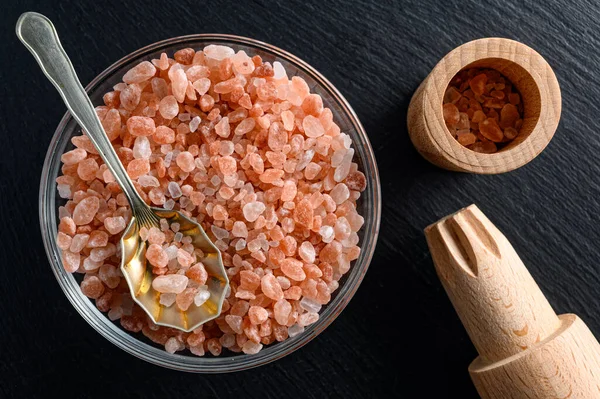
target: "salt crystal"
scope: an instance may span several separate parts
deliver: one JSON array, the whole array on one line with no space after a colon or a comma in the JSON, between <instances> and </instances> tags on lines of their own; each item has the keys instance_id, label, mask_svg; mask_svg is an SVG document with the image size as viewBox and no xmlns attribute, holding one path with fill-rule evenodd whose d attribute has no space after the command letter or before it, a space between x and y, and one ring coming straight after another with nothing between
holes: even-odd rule
<instances>
[{"instance_id":1,"label":"salt crystal","mask_svg":"<svg viewBox=\"0 0 600 399\"><path fill-rule=\"evenodd\" d=\"M138 183L143 187L158 187L161 185L160 184L157 178L153 176L147 175L143 175L138 178Z\"/></svg>"},{"instance_id":2,"label":"salt crystal","mask_svg":"<svg viewBox=\"0 0 600 399\"><path fill-rule=\"evenodd\" d=\"M313 246L310 242L306 241L302 243L298 249L298 253L299 255L305 262L310 263L314 263L316 255L316 252Z\"/></svg>"},{"instance_id":3,"label":"salt crystal","mask_svg":"<svg viewBox=\"0 0 600 399\"><path fill-rule=\"evenodd\" d=\"M123 314L123 311L121 307L120 306L118 307L114 307L110 309L107 315L108 318L112 321L113 321L117 320L121 318Z\"/></svg>"},{"instance_id":4,"label":"salt crystal","mask_svg":"<svg viewBox=\"0 0 600 399\"><path fill-rule=\"evenodd\" d=\"M165 201L163 207L167 210L171 210L173 209L175 205L175 201L173 199L169 199Z\"/></svg>"},{"instance_id":5,"label":"salt crystal","mask_svg":"<svg viewBox=\"0 0 600 399\"><path fill-rule=\"evenodd\" d=\"M160 224L160 228L163 232L168 230L169 229L169 225L166 219L162 218L161 217L159 224Z\"/></svg>"},{"instance_id":6,"label":"salt crystal","mask_svg":"<svg viewBox=\"0 0 600 399\"><path fill-rule=\"evenodd\" d=\"M303 297L301 301L299 302L300 306L301 307L308 312L318 313L323 305L312 299L307 297Z\"/></svg>"},{"instance_id":7,"label":"salt crystal","mask_svg":"<svg viewBox=\"0 0 600 399\"><path fill-rule=\"evenodd\" d=\"M69 199L71 196L71 189L69 185L67 184L58 184L57 187L58 192L60 197L64 199Z\"/></svg>"},{"instance_id":8,"label":"salt crystal","mask_svg":"<svg viewBox=\"0 0 600 399\"><path fill-rule=\"evenodd\" d=\"M215 225L211 225L211 230L217 239L224 239L229 238L229 232L225 229L219 227Z\"/></svg>"},{"instance_id":9,"label":"salt crystal","mask_svg":"<svg viewBox=\"0 0 600 399\"><path fill-rule=\"evenodd\" d=\"M172 293L177 294L183 292L187 285L188 281L188 277L182 275L174 274L170 274L172 275L156 276L152 283L152 287L157 291L161 293Z\"/></svg>"},{"instance_id":10,"label":"salt crystal","mask_svg":"<svg viewBox=\"0 0 600 399\"><path fill-rule=\"evenodd\" d=\"M297 324L294 324L288 328L288 334L290 338L292 338L304 332L304 327Z\"/></svg>"},{"instance_id":11,"label":"salt crystal","mask_svg":"<svg viewBox=\"0 0 600 399\"><path fill-rule=\"evenodd\" d=\"M210 291L209 291L207 286L203 285L195 296L194 299L194 304L197 306L202 306L210 297Z\"/></svg>"},{"instance_id":12,"label":"salt crystal","mask_svg":"<svg viewBox=\"0 0 600 399\"><path fill-rule=\"evenodd\" d=\"M198 116L196 116L190 121L189 126L190 132L195 132L200 124L201 120L202 119Z\"/></svg>"},{"instance_id":13,"label":"salt crystal","mask_svg":"<svg viewBox=\"0 0 600 399\"><path fill-rule=\"evenodd\" d=\"M84 270L91 272L97 270L103 265L103 261L95 261L91 259L88 257L83 260L83 266Z\"/></svg>"},{"instance_id":14,"label":"salt crystal","mask_svg":"<svg viewBox=\"0 0 600 399\"><path fill-rule=\"evenodd\" d=\"M151 81L151 85L153 93L154 93L160 101L163 98L168 95L168 86L165 80L161 78L152 78Z\"/></svg>"},{"instance_id":15,"label":"salt crystal","mask_svg":"<svg viewBox=\"0 0 600 399\"><path fill-rule=\"evenodd\" d=\"M59 219L72 216L71 215L70 213L65 206L60 206L58 210L58 215Z\"/></svg>"},{"instance_id":16,"label":"salt crystal","mask_svg":"<svg viewBox=\"0 0 600 399\"><path fill-rule=\"evenodd\" d=\"M319 317L318 313L314 312L308 312L299 316L297 323L298 326L302 326L302 328L305 326L315 323L319 318Z\"/></svg>"},{"instance_id":17,"label":"salt crystal","mask_svg":"<svg viewBox=\"0 0 600 399\"><path fill-rule=\"evenodd\" d=\"M176 258L177 256L178 248L174 245L170 245L165 249L165 253L166 253L169 260L172 260Z\"/></svg>"},{"instance_id":18,"label":"salt crystal","mask_svg":"<svg viewBox=\"0 0 600 399\"><path fill-rule=\"evenodd\" d=\"M323 242L328 243L329 243L334 240L335 234L334 229L330 226L322 226L319 231L322 237Z\"/></svg>"},{"instance_id":19,"label":"salt crystal","mask_svg":"<svg viewBox=\"0 0 600 399\"><path fill-rule=\"evenodd\" d=\"M285 69L282 64L278 61L274 61L276 62L273 62L273 73L274 71L273 79L277 80L282 79L287 77Z\"/></svg>"},{"instance_id":20,"label":"salt crystal","mask_svg":"<svg viewBox=\"0 0 600 399\"><path fill-rule=\"evenodd\" d=\"M256 354L262 349L263 345L259 343L256 343L250 340L247 340L242 347L242 351L246 354Z\"/></svg>"},{"instance_id":21,"label":"salt crystal","mask_svg":"<svg viewBox=\"0 0 600 399\"><path fill-rule=\"evenodd\" d=\"M164 306L168 307L172 306L175 302L176 298L176 294L174 293L162 293L161 295L160 293L160 298L159 303Z\"/></svg>"},{"instance_id":22,"label":"salt crystal","mask_svg":"<svg viewBox=\"0 0 600 399\"><path fill-rule=\"evenodd\" d=\"M170 337L165 343L165 351L169 353L173 354L178 351L182 350L186 347L175 337Z\"/></svg>"},{"instance_id":23,"label":"salt crystal","mask_svg":"<svg viewBox=\"0 0 600 399\"><path fill-rule=\"evenodd\" d=\"M331 198L335 201L335 203L339 205L346 201L349 197L350 196L350 192L347 186L343 183L339 183L331 190L330 194Z\"/></svg>"},{"instance_id":24,"label":"salt crystal","mask_svg":"<svg viewBox=\"0 0 600 399\"><path fill-rule=\"evenodd\" d=\"M299 161L296 167L296 171L300 171L304 170L304 169L313 158L315 153L314 149L307 150L309 151L304 152Z\"/></svg>"},{"instance_id":25,"label":"salt crystal","mask_svg":"<svg viewBox=\"0 0 600 399\"><path fill-rule=\"evenodd\" d=\"M261 214L265 211L266 207L264 203L260 202L251 202L246 204L243 208L243 214L247 221L252 222L256 221Z\"/></svg>"},{"instance_id":26,"label":"salt crystal","mask_svg":"<svg viewBox=\"0 0 600 399\"><path fill-rule=\"evenodd\" d=\"M218 175L214 175L211 179L211 184L214 186L218 186L221 182L221 180Z\"/></svg>"},{"instance_id":27,"label":"salt crystal","mask_svg":"<svg viewBox=\"0 0 600 399\"><path fill-rule=\"evenodd\" d=\"M220 61L226 58L232 57L235 53L235 51L229 47L220 45L209 45L204 48L203 51L206 57L215 60Z\"/></svg>"},{"instance_id":28,"label":"salt crystal","mask_svg":"<svg viewBox=\"0 0 600 399\"><path fill-rule=\"evenodd\" d=\"M123 77L123 82L128 84L135 83L140 83L149 79L153 77L156 73L156 69L154 65L148 61L143 61L128 71Z\"/></svg>"},{"instance_id":29,"label":"salt crystal","mask_svg":"<svg viewBox=\"0 0 600 399\"><path fill-rule=\"evenodd\" d=\"M177 232L174 236L173 240L174 242L178 242L178 243L182 241L183 237L183 234L181 232Z\"/></svg>"},{"instance_id":30,"label":"salt crystal","mask_svg":"<svg viewBox=\"0 0 600 399\"><path fill-rule=\"evenodd\" d=\"M243 250L246 246L246 240L242 239L241 239L237 241L235 247L236 250L239 251Z\"/></svg>"},{"instance_id":31,"label":"salt crystal","mask_svg":"<svg viewBox=\"0 0 600 399\"><path fill-rule=\"evenodd\" d=\"M160 100L159 107L159 111L161 115L164 119L170 120L177 116L179 111L179 107L177 103L177 99L173 95L169 95Z\"/></svg>"},{"instance_id":32,"label":"salt crystal","mask_svg":"<svg viewBox=\"0 0 600 399\"><path fill-rule=\"evenodd\" d=\"M181 197L182 193L180 186L176 182L172 181L170 181L167 187L170 195L173 199Z\"/></svg>"},{"instance_id":33,"label":"salt crystal","mask_svg":"<svg viewBox=\"0 0 600 399\"><path fill-rule=\"evenodd\" d=\"M309 115L304 118L302 123L303 125L304 131L307 137L312 137L310 138L318 137L322 136L325 132L323 127L319 119L311 115Z\"/></svg>"},{"instance_id":34,"label":"salt crystal","mask_svg":"<svg viewBox=\"0 0 600 399\"><path fill-rule=\"evenodd\" d=\"M340 182L344 180L348 176L352 162L352 160L354 153L354 149L349 149L345 154L343 159L340 165L335 169L334 179L336 182Z\"/></svg>"},{"instance_id":35,"label":"salt crystal","mask_svg":"<svg viewBox=\"0 0 600 399\"><path fill-rule=\"evenodd\" d=\"M242 317L237 315L233 315L231 314L224 317L226 322L233 331L238 334L241 334L243 330L242 329Z\"/></svg>"}]
</instances>

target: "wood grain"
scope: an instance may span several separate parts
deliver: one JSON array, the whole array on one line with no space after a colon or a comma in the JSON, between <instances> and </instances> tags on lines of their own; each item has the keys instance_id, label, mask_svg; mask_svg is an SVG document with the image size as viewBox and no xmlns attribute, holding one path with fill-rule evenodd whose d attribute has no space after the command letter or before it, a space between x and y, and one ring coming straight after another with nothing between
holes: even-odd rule
<instances>
[{"instance_id":1,"label":"wood grain","mask_svg":"<svg viewBox=\"0 0 600 399\"><path fill-rule=\"evenodd\" d=\"M517 41L501 38L483 38L463 44L444 56L418 88L411 100L408 112L408 131L413 143L422 156L438 166L451 170L474 173L492 174L508 172L527 164L540 154L553 137L559 122L562 105L560 89L555 75L551 67L541 55L531 48ZM470 68L489 68L497 70L514 84L520 94L524 107L523 124L517 137L496 153L488 154L474 152L463 146L451 135L445 124L442 108L444 94L451 80L459 71Z\"/></svg>"},{"instance_id":2,"label":"wood grain","mask_svg":"<svg viewBox=\"0 0 600 399\"><path fill-rule=\"evenodd\" d=\"M422 231L428 224L468 204L476 203L507 236L557 312L573 312L581 316L596 335L600 333L599 271L597 259L599 251L600 143L598 68L600 61L599 5L594 1L479 0L327 1L305 0L232 2L220 0L163 2L66 0L57 1L23 0L3 2L0 48L1 139L0 176L1 201L0 216L0 311L3 316L0 331L0 398L43 398L57 396L84 398L128 397L150 399L170 397L243 398L474 398L478 396L466 370L476 353L435 273ZM65 299L48 265L38 227L38 183L47 145L66 108L14 34L14 25L20 13L33 9L55 21L64 46L85 84L121 57L145 45L174 36L195 33L232 33L270 42L302 58L322 72L349 100L367 131L376 154L382 182L383 216L376 255L361 287L344 312L318 338L292 355L255 370L229 375L204 376L184 374L155 367L122 352L88 326ZM509 37L533 47L553 66L562 90L564 108L556 136L536 161L508 174L488 176L452 173L433 166L416 152L406 130L406 112L413 92L443 56L461 44L480 37ZM412 368L400 373L398 361L410 362ZM412 325L407 329L396 329L397 322ZM24 211L18 223L11 214ZM135 380L160 383L132 385ZM432 385L430 375L438 377Z\"/></svg>"},{"instance_id":3,"label":"wood grain","mask_svg":"<svg viewBox=\"0 0 600 399\"><path fill-rule=\"evenodd\" d=\"M438 276L479 354L478 358L469 366L469 372L482 399L534 399L567 398L589 399L600 398L600 345L583 321L573 314L558 317L508 240L474 204L427 227L425 233Z\"/></svg>"}]
</instances>

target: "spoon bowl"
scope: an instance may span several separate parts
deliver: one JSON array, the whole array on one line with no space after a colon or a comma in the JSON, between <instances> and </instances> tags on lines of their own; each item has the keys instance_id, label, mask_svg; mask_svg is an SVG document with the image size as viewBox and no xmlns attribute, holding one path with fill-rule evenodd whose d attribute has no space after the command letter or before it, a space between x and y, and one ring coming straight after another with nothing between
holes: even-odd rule
<instances>
[{"instance_id":1,"label":"spoon bowl","mask_svg":"<svg viewBox=\"0 0 600 399\"><path fill-rule=\"evenodd\" d=\"M84 130L124 193L130 205L132 213L131 222L121 237L121 270L129 286L133 299L149 316L157 324L185 331L191 331L202 324L219 316L229 283L219 250L215 247L199 224L178 211L152 208L140 197L110 142L91 102L77 76L71 62L63 48L53 25L47 17L33 12L28 12L21 15L16 26L17 35L37 61L45 75L54 85L74 118ZM151 285L154 277L146 259L146 242L142 240L139 233L141 228L160 227L160 219L166 219L168 223L179 223L181 233L192 238L192 245L203 252L204 256L201 260L209 276L207 283L210 294L209 299L199 307L193 304L184 312L175 305L166 307L159 303L160 295Z\"/></svg>"},{"instance_id":2,"label":"spoon bowl","mask_svg":"<svg viewBox=\"0 0 600 399\"><path fill-rule=\"evenodd\" d=\"M121 239L121 270L129 286L132 298L151 317L155 324L177 328L184 331L190 331L202 324L219 316L224 299L228 281L222 261L220 252L208 237L200 225L179 212L156 208L151 208L154 214L162 219L166 219L169 224L176 223L180 225L179 233L192 238L192 243L196 249L200 249L204 254L202 262L209 276L206 283L210 293L209 299L200 306L193 305L186 311L182 311L175 305L169 307L161 306L159 293L152 286L153 275L146 262L145 255L147 242L142 240L139 233L141 225L136 219L132 220L124 232ZM146 227L160 227L158 222L144 225Z\"/></svg>"}]
</instances>

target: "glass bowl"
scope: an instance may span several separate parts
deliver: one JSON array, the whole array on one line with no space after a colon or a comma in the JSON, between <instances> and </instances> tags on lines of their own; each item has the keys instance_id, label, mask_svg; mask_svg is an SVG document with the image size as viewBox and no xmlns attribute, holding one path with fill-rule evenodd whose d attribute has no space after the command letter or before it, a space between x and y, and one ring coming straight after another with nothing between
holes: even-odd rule
<instances>
[{"instance_id":1,"label":"glass bowl","mask_svg":"<svg viewBox=\"0 0 600 399\"><path fill-rule=\"evenodd\" d=\"M209 44L220 44L229 46L236 50L242 50L251 55L259 55L266 61L280 61L290 76L298 75L304 78L313 92L321 95L325 105L331 109L335 120L343 131L351 136L355 150L355 160L367 178L367 187L358 202L357 209L366 221L359 232L361 251L360 257L354 261L350 270L340 281L340 287L333 293L330 303L321 309L319 321L305 328L304 332L292 338L266 346L256 355L237 354L225 351L220 357L198 357L186 352L171 354L149 340L142 333L133 334L123 329L98 310L93 302L82 294L76 277L63 269L56 241L58 219L57 208L65 202L57 196L55 180L61 168L60 155L73 147L70 141L71 137L80 133L80 128L68 112L62 119L52 139L45 159L40 186L40 224L45 248L53 271L62 289L75 308L88 323L113 344L139 358L164 367L191 372L214 373L238 371L266 364L293 352L317 336L340 314L355 293L367 270L375 249L380 224L381 202L380 185L377 167L372 149L363 127L349 104L333 85L311 66L294 56L278 48L256 40L231 35L211 34L198 34L169 39L145 47L132 53L113 64L87 85L86 89L94 105L103 104L102 96L118 83L126 71L142 61L158 58L162 51L171 55L179 49L189 47L200 50Z\"/></svg>"}]
</instances>

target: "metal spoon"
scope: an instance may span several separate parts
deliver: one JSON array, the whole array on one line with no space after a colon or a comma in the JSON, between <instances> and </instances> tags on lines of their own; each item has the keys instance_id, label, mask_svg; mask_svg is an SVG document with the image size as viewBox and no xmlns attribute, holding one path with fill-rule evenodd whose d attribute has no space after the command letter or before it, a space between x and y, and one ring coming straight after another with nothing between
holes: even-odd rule
<instances>
[{"instance_id":1,"label":"metal spoon","mask_svg":"<svg viewBox=\"0 0 600 399\"><path fill-rule=\"evenodd\" d=\"M53 25L47 17L33 12L28 12L21 15L16 26L16 34L34 56L44 73L57 89L74 118L85 131L128 199L132 212L132 219L121 239L121 270L128 284L134 301L140 305L156 324L175 328L189 332L204 323L219 316L229 281L222 262L221 254L208 237L200 225L177 211L154 208L149 207L140 197L111 144L104 130L93 106L78 78L68 57L63 48ZM193 304L187 311L182 311L175 305L165 307L159 303L159 293L152 288L153 274L145 262L146 242L139 237L140 227L159 227L160 218L168 219L169 224L176 222L180 224L180 232L185 236L190 236L195 247L201 249L205 255L202 261L209 275L207 283L211 296L205 303L198 307Z\"/></svg>"}]
</instances>

